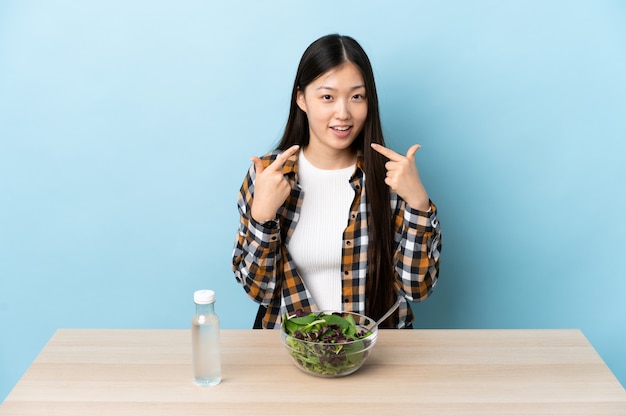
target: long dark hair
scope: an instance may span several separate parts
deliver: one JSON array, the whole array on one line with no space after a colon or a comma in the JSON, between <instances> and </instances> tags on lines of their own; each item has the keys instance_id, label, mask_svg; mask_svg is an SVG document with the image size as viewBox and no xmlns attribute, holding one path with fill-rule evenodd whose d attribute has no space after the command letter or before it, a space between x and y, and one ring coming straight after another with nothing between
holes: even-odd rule
<instances>
[{"instance_id":1,"label":"long dark hair","mask_svg":"<svg viewBox=\"0 0 626 416\"><path fill-rule=\"evenodd\" d=\"M376 319L382 316L395 301L394 272L392 246L394 240L390 204L390 194L388 186L384 182L386 174L385 165L386 159L371 148L372 143L385 145L381 126L376 89L372 67L368 57L357 41L350 37L335 34L322 37L311 44L305 51L300 61L293 86L288 120L278 149L285 150L295 144L305 147L309 144L309 127L306 113L299 108L296 102L298 91L302 91L314 80L328 71L349 62L355 64L359 69L364 81L367 100L367 116L363 129L352 145L352 149L363 153L367 198L370 208L368 219L368 237L369 241L365 312L369 317ZM395 327L394 320L388 319L382 327Z\"/></svg>"}]
</instances>

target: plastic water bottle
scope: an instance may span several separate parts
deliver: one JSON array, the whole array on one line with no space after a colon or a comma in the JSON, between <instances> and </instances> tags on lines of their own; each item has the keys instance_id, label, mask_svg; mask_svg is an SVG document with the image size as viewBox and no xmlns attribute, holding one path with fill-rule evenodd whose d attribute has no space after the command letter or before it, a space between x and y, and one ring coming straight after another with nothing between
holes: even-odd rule
<instances>
[{"instance_id":1,"label":"plastic water bottle","mask_svg":"<svg viewBox=\"0 0 626 416\"><path fill-rule=\"evenodd\" d=\"M213 290L199 290L194 292L194 302L196 306L196 312L192 321L192 352L193 378L196 385L204 387L215 386L221 382L221 366L219 334L219 319L214 310L215 294Z\"/></svg>"}]
</instances>

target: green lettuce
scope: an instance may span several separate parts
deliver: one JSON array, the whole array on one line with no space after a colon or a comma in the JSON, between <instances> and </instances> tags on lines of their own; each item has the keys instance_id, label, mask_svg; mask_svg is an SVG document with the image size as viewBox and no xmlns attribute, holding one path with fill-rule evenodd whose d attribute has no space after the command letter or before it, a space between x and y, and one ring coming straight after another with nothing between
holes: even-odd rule
<instances>
[{"instance_id":1,"label":"green lettuce","mask_svg":"<svg viewBox=\"0 0 626 416\"><path fill-rule=\"evenodd\" d=\"M344 374L359 367L364 359L364 352L370 341L365 339L372 333L358 327L352 315L347 314L345 318L337 314L330 314L323 312L313 312L306 315L299 311L295 316L289 317L285 314L282 321L283 329L288 336L285 341L290 348L290 352L300 366L312 373L325 376L335 376Z\"/></svg>"}]
</instances>

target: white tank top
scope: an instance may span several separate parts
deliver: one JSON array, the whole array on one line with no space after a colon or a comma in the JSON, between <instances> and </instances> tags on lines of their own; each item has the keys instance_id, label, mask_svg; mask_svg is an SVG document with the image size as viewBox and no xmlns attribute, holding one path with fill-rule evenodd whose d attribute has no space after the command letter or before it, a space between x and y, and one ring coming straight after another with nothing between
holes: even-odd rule
<instances>
[{"instance_id":1,"label":"white tank top","mask_svg":"<svg viewBox=\"0 0 626 416\"><path fill-rule=\"evenodd\" d=\"M298 162L298 176L300 185L304 193L300 216L289 243L288 248L299 273L319 310L342 310L342 285L341 262L343 233L347 225L351 204L354 198L354 190L350 184L349 179L354 172L356 166L334 170L325 170L314 167L306 158L301 150Z\"/></svg>"}]
</instances>

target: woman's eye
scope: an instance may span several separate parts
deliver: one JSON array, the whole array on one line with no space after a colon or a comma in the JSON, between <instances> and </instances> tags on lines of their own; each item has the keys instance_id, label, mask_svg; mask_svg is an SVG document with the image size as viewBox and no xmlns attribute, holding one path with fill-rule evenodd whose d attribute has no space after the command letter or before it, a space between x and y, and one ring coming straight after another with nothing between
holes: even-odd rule
<instances>
[{"instance_id":1,"label":"woman's eye","mask_svg":"<svg viewBox=\"0 0 626 416\"><path fill-rule=\"evenodd\" d=\"M332 98L332 96L328 95L323 95L322 98L324 100L331 100Z\"/></svg>"},{"instance_id":2,"label":"woman's eye","mask_svg":"<svg viewBox=\"0 0 626 416\"><path fill-rule=\"evenodd\" d=\"M364 98L364 96L360 94L357 94L353 96L353 99L356 100L363 100Z\"/></svg>"}]
</instances>

